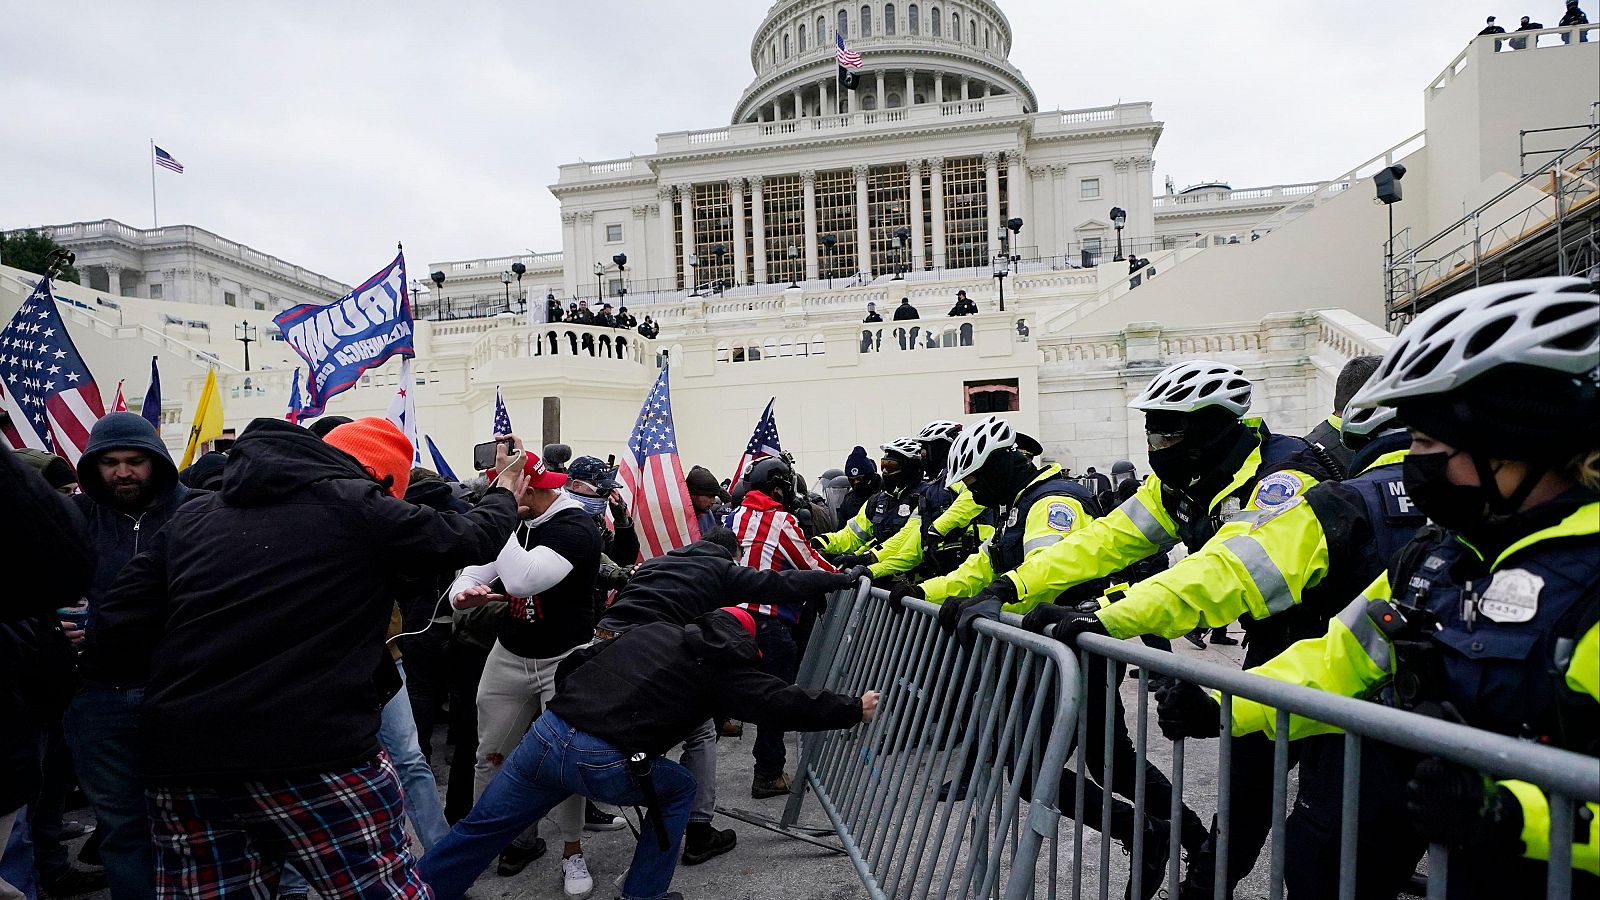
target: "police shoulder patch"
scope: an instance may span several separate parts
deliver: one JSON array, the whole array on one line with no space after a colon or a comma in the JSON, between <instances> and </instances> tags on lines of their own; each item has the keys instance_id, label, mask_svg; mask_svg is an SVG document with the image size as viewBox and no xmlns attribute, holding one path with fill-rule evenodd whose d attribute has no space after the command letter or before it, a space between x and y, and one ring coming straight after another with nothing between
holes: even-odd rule
<instances>
[{"instance_id":1,"label":"police shoulder patch","mask_svg":"<svg viewBox=\"0 0 1600 900\"><path fill-rule=\"evenodd\" d=\"M1304 490L1305 486L1301 478L1293 473L1283 471L1271 474L1259 482L1252 501L1258 508L1270 510L1285 504L1297 496Z\"/></svg>"},{"instance_id":2,"label":"police shoulder patch","mask_svg":"<svg viewBox=\"0 0 1600 900\"><path fill-rule=\"evenodd\" d=\"M1257 518L1253 522L1250 528L1251 533L1256 532L1269 522L1292 509L1303 501L1304 496L1296 496L1285 502L1259 513Z\"/></svg>"},{"instance_id":3,"label":"police shoulder patch","mask_svg":"<svg viewBox=\"0 0 1600 900\"><path fill-rule=\"evenodd\" d=\"M1062 502L1056 502L1051 504L1048 510L1048 524L1052 529L1063 532L1070 532L1077 516L1069 504Z\"/></svg>"}]
</instances>

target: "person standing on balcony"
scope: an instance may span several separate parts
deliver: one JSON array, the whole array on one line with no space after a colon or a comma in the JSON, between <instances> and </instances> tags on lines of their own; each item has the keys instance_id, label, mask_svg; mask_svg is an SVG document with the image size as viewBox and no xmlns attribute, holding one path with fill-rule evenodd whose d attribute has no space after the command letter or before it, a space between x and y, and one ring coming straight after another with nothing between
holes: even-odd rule
<instances>
[{"instance_id":1,"label":"person standing on balcony","mask_svg":"<svg viewBox=\"0 0 1600 900\"><path fill-rule=\"evenodd\" d=\"M874 302L867 303L867 313L863 321L864 324L869 323L880 323L883 321L882 316L878 313Z\"/></svg>"},{"instance_id":2,"label":"person standing on balcony","mask_svg":"<svg viewBox=\"0 0 1600 900\"><path fill-rule=\"evenodd\" d=\"M893 316L893 321L920 320L920 313L911 303L908 297L903 297L899 305L895 310ZM900 349L915 348L921 328L913 326L909 330L909 344L907 332L904 328L897 328L896 332L899 343Z\"/></svg>"},{"instance_id":3,"label":"person standing on balcony","mask_svg":"<svg viewBox=\"0 0 1600 900\"><path fill-rule=\"evenodd\" d=\"M640 335L648 339L655 339L659 333L659 325L652 320L651 316L647 314L642 323L638 325L637 329Z\"/></svg>"},{"instance_id":4,"label":"person standing on balcony","mask_svg":"<svg viewBox=\"0 0 1600 900\"><path fill-rule=\"evenodd\" d=\"M1515 32L1524 32L1541 30L1545 27L1542 23L1532 22L1529 16L1522 16L1519 25ZM1508 42L1513 50L1521 50L1527 48L1527 38L1513 38Z\"/></svg>"},{"instance_id":5,"label":"person standing on balcony","mask_svg":"<svg viewBox=\"0 0 1600 900\"><path fill-rule=\"evenodd\" d=\"M975 302L969 298L965 290L958 290L956 303L946 315L955 317L973 315L978 314L979 310Z\"/></svg>"},{"instance_id":6,"label":"person standing on balcony","mask_svg":"<svg viewBox=\"0 0 1600 900\"><path fill-rule=\"evenodd\" d=\"M626 305L619 308L616 318L616 327L630 330L638 328L638 322L636 318L630 314Z\"/></svg>"},{"instance_id":7,"label":"person standing on balcony","mask_svg":"<svg viewBox=\"0 0 1600 900\"><path fill-rule=\"evenodd\" d=\"M594 324L601 327L612 328L617 327L617 321L612 306L608 303L604 303L601 307L600 311L595 317Z\"/></svg>"},{"instance_id":8,"label":"person standing on balcony","mask_svg":"<svg viewBox=\"0 0 1600 900\"><path fill-rule=\"evenodd\" d=\"M1486 19L1486 26L1477 34L1479 36L1505 34L1506 30L1502 27L1497 25L1495 16L1488 16Z\"/></svg>"}]
</instances>

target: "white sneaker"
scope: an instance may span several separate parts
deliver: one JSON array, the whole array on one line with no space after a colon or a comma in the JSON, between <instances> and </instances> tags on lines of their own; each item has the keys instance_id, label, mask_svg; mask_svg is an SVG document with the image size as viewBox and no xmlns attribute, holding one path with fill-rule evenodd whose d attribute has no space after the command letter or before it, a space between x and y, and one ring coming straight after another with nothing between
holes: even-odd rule
<instances>
[{"instance_id":1,"label":"white sneaker","mask_svg":"<svg viewBox=\"0 0 1600 900\"><path fill-rule=\"evenodd\" d=\"M582 854L580 853L562 859L562 868L564 887L564 892L568 897L581 898L588 897L593 890L594 883Z\"/></svg>"}]
</instances>

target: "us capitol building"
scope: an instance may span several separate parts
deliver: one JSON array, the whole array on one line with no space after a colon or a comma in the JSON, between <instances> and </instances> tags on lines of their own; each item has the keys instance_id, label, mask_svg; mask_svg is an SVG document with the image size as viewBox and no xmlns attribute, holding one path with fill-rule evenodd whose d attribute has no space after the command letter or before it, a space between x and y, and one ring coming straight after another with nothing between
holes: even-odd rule
<instances>
[{"instance_id":1,"label":"us capitol building","mask_svg":"<svg viewBox=\"0 0 1600 900\"><path fill-rule=\"evenodd\" d=\"M1595 26L1542 31L1515 53L1474 38L1423 88L1425 127L1312 184L1249 186L1153 184L1159 100L1056 110L1009 60L1014 27L989 0L789 1L772 5L749 42L753 77L722 125L658 134L653 154L562 165L550 189L560 203L562 247L551 252L409 264L417 325L418 420L462 472L472 444L488 438L497 386L520 433L540 441L558 436L581 452L621 454L648 385L668 363L683 464L730 470L767 399L775 396L780 435L808 475L841 464L851 448L913 432L928 420L1003 412L1073 470L1143 456L1142 422L1125 405L1165 363L1203 356L1239 364L1257 381L1255 409L1275 430L1299 434L1330 413L1333 377L1350 356L1383 351L1393 327L1438 298L1482 280L1589 271L1600 259L1600 122L1585 93L1546 87L1600 83ZM179 233L161 239L192 252L180 290L151 291L164 277L138 272L128 248L154 239L110 220L52 227L88 271L92 288L60 285L65 320L105 390L126 377L130 396L142 394L150 355L158 355L168 392L164 438L181 447L205 370L217 368L229 427L283 413L296 360L269 320L288 301L332 299L340 284L194 228L206 246L188 247ZM544 321L546 301L620 304L661 324L659 337ZM392 361L331 402L330 413L381 416L396 388ZM839 92L835 35L863 57L859 85ZM33 281L25 272L0 270L0 313L10 315ZM1403 200L1379 203L1371 176L1404 165ZM862 324L869 302L887 319L904 297L922 312L918 323ZM960 289L979 304L977 316L946 317ZM1523 133L1539 129L1552 152L1528 157ZM250 372L233 340L258 328Z\"/></svg>"}]
</instances>

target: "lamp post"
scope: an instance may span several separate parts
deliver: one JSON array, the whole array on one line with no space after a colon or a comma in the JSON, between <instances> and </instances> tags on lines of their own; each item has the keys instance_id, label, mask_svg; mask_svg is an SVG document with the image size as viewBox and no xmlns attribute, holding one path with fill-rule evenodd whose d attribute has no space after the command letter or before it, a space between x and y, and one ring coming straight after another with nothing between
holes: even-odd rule
<instances>
[{"instance_id":1,"label":"lamp post","mask_svg":"<svg viewBox=\"0 0 1600 900\"><path fill-rule=\"evenodd\" d=\"M797 265L801 250L792 242L787 249L787 256L790 262L791 276L791 283L788 288L799 288L798 281L798 272Z\"/></svg>"},{"instance_id":2,"label":"lamp post","mask_svg":"<svg viewBox=\"0 0 1600 900\"><path fill-rule=\"evenodd\" d=\"M625 253L619 253L612 256L612 261L617 267L619 275L619 285L617 295L619 299L619 307L625 303L625 296L627 292L625 277L625 270L628 259Z\"/></svg>"},{"instance_id":3,"label":"lamp post","mask_svg":"<svg viewBox=\"0 0 1600 900\"><path fill-rule=\"evenodd\" d=\"M698 287L697 270L700 264L700 257L695 253L691 253L686 260L691 272L690 278L691 288L690 297L699 297Z\"/></svg>"},{"instance_id":4,"label":"lamp post","mask_svg":"<svg viewBox=\"0 0 1600 900\"><path fill-rule=\"evenodd\" d=\"M441 271L433 271L429 277L435 286L435 318L439 317L442 313L443 308L442 287L446 279L445 274Z\"/></svg>"},{"instance_id":5,"label":"lamp post","mask_svg":"<svg viewBox=\"0 0 1600 900\"><path fill-rule=\"evenodd\" d=\"M247 321L243 321L235 327L236 339L244 345L244 367L246 371L250 371L249 344L256 341L258 330Z\"/></svg>"},{"instance_id":6,"label":"lamp post","mask_svg":"<svg viewBox=\"0 0 1600 900\"><path fill-rule=\"evenodd\" d=\"M518 288L517 292L519 305L525 310L526 303L526 299L521 286L521 281L523 276L526 272L526 267L524 263L517 261L512 264L511 271L515 276Z\"/></svg>"},{"instance_id":7,"label":"lamp post","mask_svg":"<svg viewBox=\"0 0 1600 900\"><path fill-rule=\"evenodd\" d=\"M829 290L831 290L832 286L834 264L833 261L833 256L837 239L835 235L830 233L822 236L820 240L824 247L827 257L827 273Z\"/></svg>"},{"instance_id":8,"label":"lamp post","mask_svg":"<svg viewBox=\"0 0 1600 900\"><path fill-rule=\"evenodd\" d=\"M508 313L511 311L510 294L510 286L513 279L511 271L503 271L501 278L505 292L505 304L504 311Z\"/></svg>"},{"instance_id":9,"label":"lamp post","mask_svg":"<svg viewBox=\"0 0 1600 900\"><path fill-rule=\"evenodd\" d=\"M999 311L1005 312L1004 285L1004 278L1009 274L1012 267L1021 257L1016 252L1016 243L1024 224L1022 218L1014 217L1006 221L1000 232L1001 253L997 262L995 276L1000 281L999 298Z\"/></svg>"},{"instance_id":10,"label":"lamp post","mask_svg":"<svg viewBox=\"0 0 1600 900\"><path fill-rule=\"evenodd\" d=\"M422 281L414 278L410 280L411 306L413 315L417 315L417 308L419 300L419 294L422 287Z\"/></svg>"},{"instance_id":11,"label":"lamp post","mask_svg":"<svg viewBox=\"0 0 1600 900\"><path fill-rule=\"evenodd\" d=\"M1125 259L1122 240L1122 232L1126 223L1126 211L1119 207L1113 207L1110 211L1110 217L1116 232L1117 247L1113 262L1121 261Z\"/></svg>"},{"instance_id":12,"label":"lamp post","mask_svg":"<svg viewBox=\"0 0 1600 900\"><path fill-rule=\"evenodd\" d=\"M722 269L727 251L725 244L718 243L711 249L716 259L716 275L715 288L718 296L722 296L724 292L725 279Z\"/></svg>"},{"instance_id":13,"label":"lamp post","mask_svg":"<svg viewBox=\"0 0 1600 900\"><path fill-rule=\"evenodd\" d=\"M909 248L910 230L907 226L900 226L894 230L893 235L896 258L895 274L892 280L903 280L903 273L905 269L904 260L906 252Z\"/></svg>"}]
</instances>

